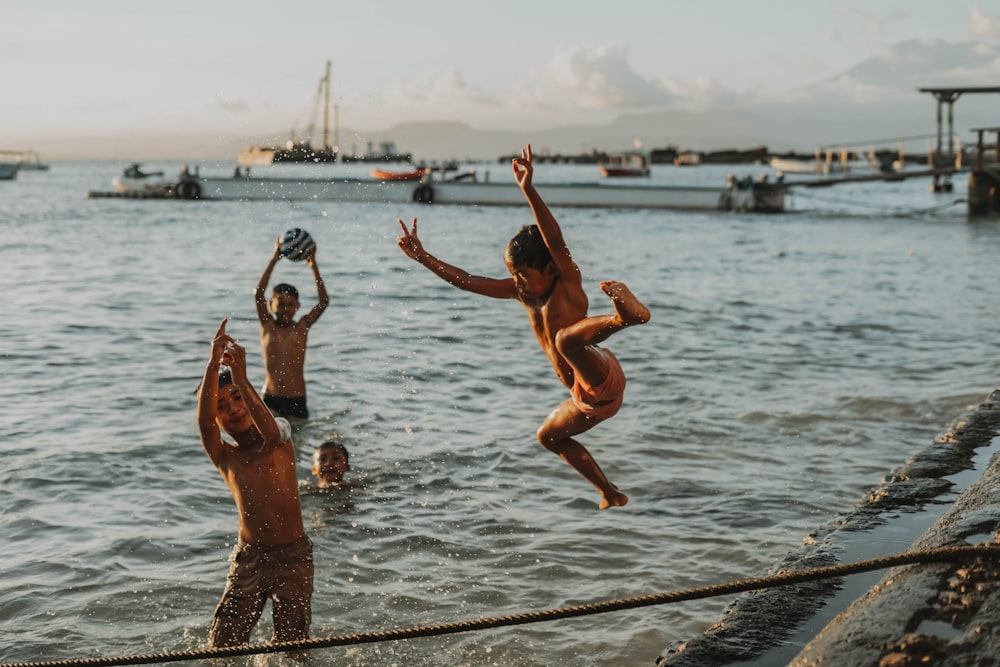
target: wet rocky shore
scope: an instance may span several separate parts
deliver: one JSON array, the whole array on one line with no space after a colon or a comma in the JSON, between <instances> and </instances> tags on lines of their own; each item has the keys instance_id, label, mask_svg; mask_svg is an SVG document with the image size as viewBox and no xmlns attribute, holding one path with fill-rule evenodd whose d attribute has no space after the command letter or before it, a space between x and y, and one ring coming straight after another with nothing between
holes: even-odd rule
<instances>
[{"instance_id":1,"label":"wet rocky shore","mask_svg":"<svg viewBox=\"0 0 1000 667\"><path fill-rule=\"evenodd\" d=\"M737 597L718 621L701 635L667 647L656 659L657 667L712 667L738 664L755 667L786 665L793 667L909 667L919 665L966 667L1000 664L1000 562L976 558L969 563L912 565L888 570L858 598L848 578L824 580L751 592ZM953 423L947 432L890 475L848 513L833 519L806 537L802 545L766 573L795 572L857 560L844 557L881 531L892 530L894 524L905 526L910 517L930 513L939 514L937 520L908 546L900 544L899 552L1000 541L1000 454L994 453L984 471L947 506L944 497L956 493L956 477L975 468L976 456L1000 450L1000 388Z\"/></svg>"}]
</instances>

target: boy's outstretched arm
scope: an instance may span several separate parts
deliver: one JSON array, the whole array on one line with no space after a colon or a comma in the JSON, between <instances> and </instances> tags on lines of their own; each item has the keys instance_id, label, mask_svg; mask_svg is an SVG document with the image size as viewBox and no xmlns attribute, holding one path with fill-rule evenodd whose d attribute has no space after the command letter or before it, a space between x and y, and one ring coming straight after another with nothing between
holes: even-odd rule
<instances>
[{"instance_id":1,"label":"boy's outstretched arm","mask_svg":"<svg viewBox=\"0 0 1000 667\"><path fill-rule=\"evenodd\" d=\"M425 250L417 235L417 219L414 217L411 231L403 221L399 220L403 235L398 238L397 243L406 255L419 263L450 284L461 289L493 298L513 299L518 297L513 279L497 279L473 275L464 270L449 264L435 257Z\"/></svg>"},{"instance_id":2,"label":"boy's outstretched arm","mask_svg":"<svg viewBox=\"0 0 1000 667\"><path fill-rule=\"evenodd\" d=\"M252 421L261 435L267 447L279 446L283 441L281 432L272 414L259 395L247 376L245 349L230 338L223 359L224 364L230 368L233 382L240 394Z\"/></svg>"},{"instance_id":3,"label":"boy's outstretched arm","mask_svg":"<svg viewBox=\"0 0 1000 667\"><path fill-rule=\"evenodd\" d=\"M223 320L213 340L210 357L201 383L198 390L197 405L198 424L203 446L210 459L217 464L225 446L222 441L216 421L216 416L218 408L218 376L223 357L227 346L232 339L225 332L228 318Z\"/></svg>"},{"instance_id":4,"label":"boy's outstretched arm","mask_svg":"<svg viewBox=\"0 0 1000 667\"><path fill-rule=\"evenodd\" d=\"M268 307L268 300L266 296L266 288L270 280L274 267L281 257L280 252L280 242L276 242L273 254L263 272L255 288L254 297L256 309L259 321L263 325L273 322L274 319Z\"/></svg>"},{"instance_id":5,"label":"boy's outstretched arm","mask_svg":"<svg viewBox=\"0 0 1000 667\"><path fill-rule=\"evenodd\" d=\"M521 158L513 158L512 163L515 179L525 196L531 208L540 232L562 280L582 286L582 275L571 255L558 223L533 185L533 167L531 146L529 143L521 152Z\"/></svg>"},{"instance_id":6,"label":"boy's outstretched arm","mask_svg":"<svg viewBox=\"0 0 1000 667\"><path fill-rule=\"evenodd\" d=\"M308 265L312 271L317 292L318 302L308 313L301 318L300 322L304 324L307 328L312 326L329 305L329 296L316 262L316 248L314 247L306 260Z\"/></svg>"}]
</instances>

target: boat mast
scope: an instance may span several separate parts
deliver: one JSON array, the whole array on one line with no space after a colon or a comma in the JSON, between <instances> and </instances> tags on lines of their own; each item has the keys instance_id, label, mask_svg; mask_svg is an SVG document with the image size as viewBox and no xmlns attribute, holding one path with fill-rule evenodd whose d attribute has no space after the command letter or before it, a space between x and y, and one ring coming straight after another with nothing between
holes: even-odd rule
<instances>
[{"instance_id":1,"label":"boat mast","mask_svg":"<svg viewBox=\"0 0 1000 667\"><path fill-rule=\"evenodd\" d=\"M324 116L323 137L323 145L325 149L330 150L329 135L329 117L330 95L330 84L331 62L329 59L326 63L326 68L324 80L325 90Z\"/></svg>"},{"instance_id":2,"label":"boat mast","mask_svg":"<svg viewBox=\"0 0 1000 667\"><path fill-rule=\"evenodd\" d=\"M333 149L339 153L339 106L335 102L334 107L334 130L333 128L334 135L333 139L334 143Z\"/></svg>"}]
</instances>

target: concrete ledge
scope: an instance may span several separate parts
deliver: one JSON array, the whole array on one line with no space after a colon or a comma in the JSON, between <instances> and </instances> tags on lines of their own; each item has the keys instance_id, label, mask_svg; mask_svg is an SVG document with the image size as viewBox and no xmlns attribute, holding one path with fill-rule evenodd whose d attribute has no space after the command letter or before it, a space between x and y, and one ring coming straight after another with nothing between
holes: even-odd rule
<instances>
[{"instance_id":1,"label":"concrete ledge","mask_svg":"<svg viewBox=\"0 0 1000 667\"><path fill-rule=\"evenodd\" d=\"M795 657L781 658L772 652L831 600L843 585L843 580L830 580L753 592L738 597L703 635L668 647L656 660L659 667L710 667L742 662L761 665L902 667L912 665L992 665L1000 663L1000 573L996 564L974 563L960 568L953 565L924 565L893 569L871 590L828 624ZM882 484L845 515L832 520L806 537L801 548L790 554L767 573L792 572L837 563L842 543L849 533L872 530L886 523L890 513L919 511L951 490L954 483L943 478L971 468L976 449L990 445L1000 429L1000 390L993 391L982 404L954 422L948 432L882 480ZM983 542L1000 529L1000 458L995 456L981 477L956 499L951 507L909 550Z\"/></svg>"}]
</instances>

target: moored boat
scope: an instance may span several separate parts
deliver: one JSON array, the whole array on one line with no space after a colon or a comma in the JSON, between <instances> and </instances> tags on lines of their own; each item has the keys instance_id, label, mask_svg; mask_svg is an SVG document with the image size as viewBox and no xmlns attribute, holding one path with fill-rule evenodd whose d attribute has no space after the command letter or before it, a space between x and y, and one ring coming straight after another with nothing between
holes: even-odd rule
<instances>
[{"instance_id":1,"label":"moored boat","mask_svg":"<svg viewBox=\"0 0 1000 667\"><path fill-rule=\"evenodd\" d=\"M860 160L854 155L845 150L840 151L838 156L833 150L827 150L824 155L818 149L813 158L807 158L787 156L772 156L767 163L776 170L787 174L800 173L810 173L822 175L838 174L843 175L849 174L853 170L864 169L871 166L870 162Z\"/></svg>"},{"instance_id":2,"label":"moored boat","mask_svg":"<svg viewBox=\"0 0 1000 667\"><path fill-rule=\"evenodd\" d=\"M237 161L242 166L263 166L280 163L303 164L321 164L337 162L338 152L328 145L321 148L313 148L309 141L289 141L284 148L252 146L239 154Z\"/></svg>"},{"instance_id":3,"label":"moored boat","mask_svg":"<svg viewBox=\"0 0 1000 667\"><path fill-rule=\"evenodd\" d=\"M839 163L835 162L818 161L809 159L783 158L773 157L769 161L769 165L776 170L786 173L805 173L822 174L839 173L844 171Z\"/></svg>"},{"instance_id":4,"label":"moored boat","mask_svg":"<svg viewBox=\"0 0 1000 667\"><path fill-rule=\"evenodd\" d=\"M388 171L376 168L369 173L371 177L378 180L418 180L424 177L430 170L428 167L420 167L414 170L403 172Z\"/></svg>"},{"instance_id":5,"label":"moored boat","mask_svg":"<svg viewBox=\"0 0 1000 667\"><path fill-rule=\"evenodd\" d=\"M203 176L184 173L179 180L165 188L169 196L184 199L253 201L281 201L314 200L371 203L418 203L475 206L520 206L525 203L523 194L515 183L480 181L471 173L448 179L435 179L434 171L419 180L342 177L319 178ZM608 183L603 181L560 183L536 183L536 188L549 206L585 208L641 208L687 210L784 211L786 186L779 183L753 182L745 180L728 182L725 187ZM109 196L101 193L89 193L90 198Z\"/></svg>"},{"instance_id":6,"label":"moored boat","mask_svg":"<svg viewBox=\"0 0 1000 667\"><path fill-rule=\"evenodd\" d=\"M37 153L33 151L23 150L0 150L0 164L8 165L13 163L17 171L43 171L49 169L49 165L41 162ZM0 179L10 179L15 177L16 173L11 174L9 167L0 172Z\"/></svg>"},{"instance_id":7,"label":"moored boat","mask_svg":"<svg viewBox=\"0 0 1000 667\"><path fill-rule=\"evenodd\" d=\"M331 62L327 60L324 77L320 81L313 108L313 118L316 114L319 106L323 102L324 118L321 147L313 147L310 141L315 128L312 122L308 126L305 139L296 138L294 129L291 137L284 147L270 147L252 146L238 155L237 163L246 166L261 166L276 163L320 164L337 162L338 148L329 144L329 118Z\"/></svg>"},{"instance_id":8,"label":"moored boat","mask_svg":"<svg viewBox=\"0 0 1000 667\"><path fill-rule=\"evenodd\" d=\"M641 153L625 153L609 155L607 160L598 164L602 176L606 178L623 177L646 177L650 175L650 171L645 154Z\"/></svg>"},{"instance_id":9,"label":"moored boat","mask_svg":"<svg viewBox=\"0 0 1000 667\"><path fill-rule=\"evenodd\" d=\"M701 157L699 153L689 151L678 154L674 160L674 166L698 166L701 162Z\"/></svg>"},{"instance_id":10,"label":"moored boat","mask_svg":"<svg viewBox=\"0 0 1000 667\"><path fill-rule=\"evenodd\" d=\"M24 151L17 160L20 171L48 171L51 167L46 163L42 162L37 152L31 151Z\"/></svg>"},{"instance_id":11,"label":"moored boat","mask_svg":"<svg viewBox=\"0 0 1000 667\"><path fill-rule=\"evenodd\" d=\"M118 193L137 193L161 191L172 185L175 180L166 178L164 171L143 171L139 163L131 163L117 176L112 179L112 184Z\"/></svg>"},{"instance_id":12,"label":"moored boat","mask_svg":"<svg viewBox=\"0 0 1000 667\"><path fill-rule=\"evenodd\" d=\"M0 180L13 180L16 176L19 168L19 164L15 162L0 162Z\"/></svg>"},{"instance_id":13,"label":"moored boat","mask_svg":"<svg viewBox=\"0 0 1000 667\"><path fill-rule=\"evenodd\" d=\"M373 162L406 163L412 161L412 153L400 153L397 149L395 143L391 141L386 141L380 142L378 150L375 149L372 142L368 140L366 153L360 154L355 153L349 154L345 152L341 154L341 160L348 163L353 162Z\"/></svg>"}]
</instances>

